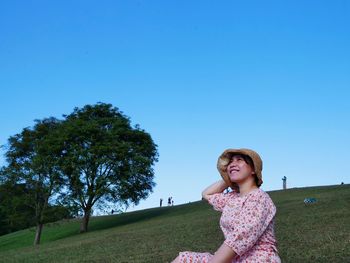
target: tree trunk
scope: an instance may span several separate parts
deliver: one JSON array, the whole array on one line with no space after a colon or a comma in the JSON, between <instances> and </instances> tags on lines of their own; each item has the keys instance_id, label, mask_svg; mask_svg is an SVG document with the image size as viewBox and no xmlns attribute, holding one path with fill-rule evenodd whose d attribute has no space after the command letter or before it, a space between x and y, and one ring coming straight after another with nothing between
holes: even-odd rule
<instances>
[{"instance_id":1,"label":"tree trunk","mask_svg":"<svg viewBox=\"0 0 350 263\"><path fill-rule=\"evenodd\" d=\"M40 243L41 236L43 225L43 223L38 223L36 229L36 233L34 243L34 245L39 245Z\"/></svg>"},{"instance_id":2,"label":"tree trunk","mask_svg":"<svg viewBox=\"0 0 350 263\"><path fill-rule=\"evenodd\" d=\"M85 212L84 210L84 217L83 217L80 229L80 233L82 233L87 232L89 220L90 218L90 210L86 210Z\"/></svg>"}]
</instances>

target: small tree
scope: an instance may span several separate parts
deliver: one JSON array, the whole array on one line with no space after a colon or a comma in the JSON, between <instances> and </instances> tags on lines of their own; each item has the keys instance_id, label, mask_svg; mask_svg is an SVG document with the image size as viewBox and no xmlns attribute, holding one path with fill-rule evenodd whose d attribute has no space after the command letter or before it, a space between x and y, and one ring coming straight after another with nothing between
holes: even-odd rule
<instances>
[{"instance_id":1,"label":"small tree","mask_svg":"<svg viewBox=\"0 0 350 263\"><path fill-rule=\"evenodd\" d=\"M54 118L41 120L37 120L35 125L32 129L28 128L23 129L21 133L9 138L8 143L8 149L5 155L7 160L8 165L3 171L3 175L6 175L6 179L1 179L17 184L22 184L26 198L26 203L34 209L35 213L36 232L34 244L39 245L43 226L45 219L45 211L49 205L49 198L54 194L59 192L62 186L62 176L58 168L59 152L55 147L58 138L55 132L59 126L61 122Z\"/></svg>"},{"instance_id":2,"label":"small tree","mask_svg":"<svg viewBox=\"0 0 350 263\"><path fill-rule=\"evenodd\" d=\"M36 211L32 202L34 198L29 196L35 193L30 189L27 189L27 184L14 184L10 181L0 184L0 235L6 234L23 229L31 227L36 225ZM54 222L61 219L66 218L66 219L74 217L77 215L75 208L66 204L57 203L54 205L48 205L44 212L43 219L43 223Z\"/></svg>"},{"instance_id":3,"label":"small tree","mask_svg":"<svg viewBox=\"0 0 350 263\"><path fill-rule=\"evenodd\" d=\"M14 184L9 181L0 184L0 235L10 233L22 229L30 227L35 225L35 217L34 219L35 212L33 208L28 203L26 191L24 184ZM0 170L0 177L4 176Z\"/></svg>"},{"instance_id":4,"label":"small tree","mask_svg":"<svg viewBox=\"0 0 350 263\"><path fill-rule=\"evenodd\" d=\"M102 204L108 202L112 202L124 205L135 204L148 196L155 184L153 180L154 172L152 167L158 156L156 147L150 135L138 127L131 127L129 119L110 104L99 103L93 106L87 105L81 109L75 108L73 113L67 116L60 133L63 139L61 143L62 149L61 169L67 177L70 198L79 204L84 213L80 231L87 232L92 207L97 203Z\"/></svg>"}]
</instances>

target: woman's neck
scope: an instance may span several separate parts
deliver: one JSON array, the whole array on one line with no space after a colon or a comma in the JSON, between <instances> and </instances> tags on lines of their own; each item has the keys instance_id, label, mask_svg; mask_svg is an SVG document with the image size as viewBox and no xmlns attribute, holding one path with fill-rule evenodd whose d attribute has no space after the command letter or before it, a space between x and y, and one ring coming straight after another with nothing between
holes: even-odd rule
<instances>
[{"instance_id":1,"label":"woman's neck","mask_svg":"<svg viewBox=\"0 0 350 263\"><path fill-rule=\"evenodd\" d=\"M250 182L246 182L248 183L239 184L239 194L242 196L247 194L253 190L257 189L258 188L255 183L253 184L250 183Z\"/></svg>"}]
</instances>

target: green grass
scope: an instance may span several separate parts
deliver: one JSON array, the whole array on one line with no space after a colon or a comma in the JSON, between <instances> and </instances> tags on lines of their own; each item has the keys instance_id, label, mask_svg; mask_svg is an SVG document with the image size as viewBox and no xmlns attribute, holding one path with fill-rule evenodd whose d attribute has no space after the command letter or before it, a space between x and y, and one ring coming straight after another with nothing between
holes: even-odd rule
<instances>
[{"instance_id":1,"label":"green grass","mask_svg":"<svg viewBox=\"0 0 350 263\"><path fill-rule=\"evenodd\" d=\"M34 228L16 232L0 237L0 262L128 262L169 262L176 257L179 251L208 251L212 253L218 248L223 241L223 236L219 226L220 213L216 212L205 202L200 201L189 204L177 206L150 209L117 215L91 218L88 234L78 234L80 221L76 220L62 221L44 226L41 245L37 248L32 246L35 232ZM281 191L275 191L269 192L277 207L276 228L276 234L280 256L283 262L350 262L350 185L320 187L298 188ZM302 200L307 197L316 197L319 203L305 206Z\"/></svg>"}]
</instances>

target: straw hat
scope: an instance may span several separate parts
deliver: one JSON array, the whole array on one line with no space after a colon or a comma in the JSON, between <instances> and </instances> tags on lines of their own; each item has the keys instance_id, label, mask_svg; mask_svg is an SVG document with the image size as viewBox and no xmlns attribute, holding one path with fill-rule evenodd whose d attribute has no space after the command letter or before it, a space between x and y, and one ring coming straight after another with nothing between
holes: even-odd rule
<instances>
[{"instance_id":1,"label":"straw hat","mask_svg":"<svg viewBox=\"0 0 350 263\"><path fill-rule=\"evenodd\" d=\"M237 189L238 188L237 184L232 182L227 172L227 167L233 155L238 154L240 154L248 156L252 159L254 166L254 170L256 175L258 179L257 182L259 188L263 182L262 179L262 173L263 165L262 160L259 155L259 154L252 150L248 149L227 149L219 156L217 164L217 168L222 177L229 187Z\"/></svg>"}]
</instances>

